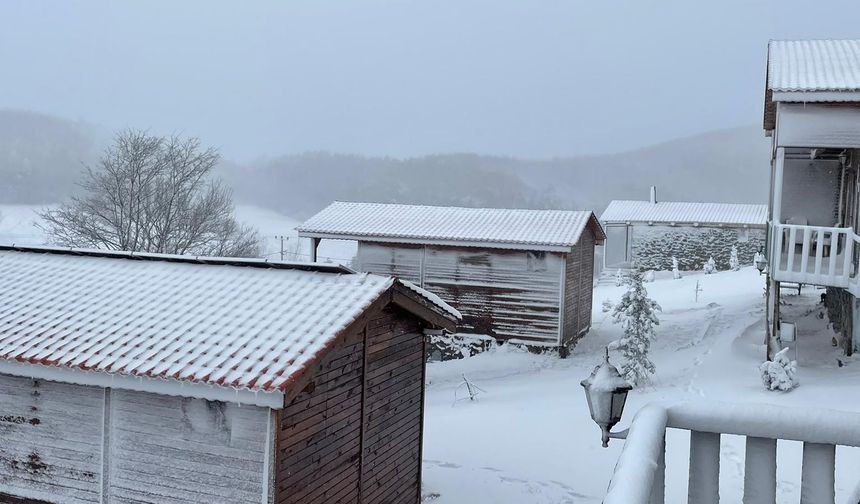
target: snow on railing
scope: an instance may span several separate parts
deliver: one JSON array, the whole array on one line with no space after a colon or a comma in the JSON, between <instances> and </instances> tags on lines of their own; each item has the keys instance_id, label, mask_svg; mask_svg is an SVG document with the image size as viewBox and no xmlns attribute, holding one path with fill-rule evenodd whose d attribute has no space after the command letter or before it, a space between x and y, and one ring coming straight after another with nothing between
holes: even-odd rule
<instances>
[{"instance_id":1,"label":"snow on railing","mask_svg":"<svg viewBox=\"0 0 860 504\"><path fill-rule=\"evenodd\" d=\"M603 503L608 504L663 504L665 484L665 432L667 428L690 430L690 464L688 486L688 504L718 504L719 497L720 434L746 435L746 449L743 503L748 504L774 503L776 498L777 439L804 442L801 477L801 504L829 504L835 501L835 445L860 447L860 414L821 409L793 408L761 404L712 403L682 403L665 406L650 404L641 409L634 418Z\"/></svg>"},{"instance_id":2,"label":"snow on railing","mask_svg":"<svg viewBox=\"0 0 860 504\"><path fill-rule=\"evenodd\" d=\"M857 263L855 255L860 238L854 233L853 228L825 227L775 223L772 227L770 261L772 274L775 280L806 284L845 288L860 287L853 279Z\"/></svg>"}]
</instances>

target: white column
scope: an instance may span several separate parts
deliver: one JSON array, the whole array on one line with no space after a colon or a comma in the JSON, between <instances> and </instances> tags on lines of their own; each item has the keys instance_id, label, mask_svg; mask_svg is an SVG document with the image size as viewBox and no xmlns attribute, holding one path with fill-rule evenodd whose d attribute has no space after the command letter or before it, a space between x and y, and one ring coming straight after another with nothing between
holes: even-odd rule
<instances>
[{"instance_id":1,"label":"white column","mask_svg":"<svg viewBox=\"0 0 860 504\"><path fill-rule=\"evenodd\" d=\"M774 504L776 500L776 450L777 444L775 439L747 437L746 442L746 448L743 504Z\"/></svg>"},{"instance_id":2,"label":"white column","mask_svg":"<svg viewBox=\"0 0 860 504\"><path fill-rule=\"evenodd\" d=\"M804 443L801 480L801 504L833 504L835 500L835 445L812 443Z\"/></svg>"},{"instance_id":3,"label":"white column","mask_svg":"<svg viewBox=\"0 0 860 504\"><path fill-rule=\"evenodd\" d=\"M707 432L691 431L690 444L690 453L688 503L705 504L719 504L719 477L720 455L720 434Z\"/></svg>"},{"instance_id":4,"label":"white column","mask_svg":"<svg viewBox=\"0 0 860 504\"><path fill-rule=\"evenodd\" d=\"M772 219L774 223L780 223L782 217L781 213L783 189L783 179L784 169L785 151L785 147L778 147L776 151L773 192L774 190L773 198Z\"/></svg>"}]
</instances>

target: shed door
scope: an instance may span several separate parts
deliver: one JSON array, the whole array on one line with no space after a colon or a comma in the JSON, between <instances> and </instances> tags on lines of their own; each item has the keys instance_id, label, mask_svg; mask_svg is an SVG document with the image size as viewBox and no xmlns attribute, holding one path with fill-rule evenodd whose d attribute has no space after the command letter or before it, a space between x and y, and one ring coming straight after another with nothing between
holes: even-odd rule
<instances>
[{"instance_id":1,"label":"shed door","mask_svg":"<svg viewBox=\"0 0 860 504\"><path fill-rule=\"evenodd\" d=\"M628 225L607 225L605 229L607 237L605 244L605 265L607 268L616 267L629 261L628 248L629 250L628 239Z\"/></svg>"},{"instance_id":2,"label":"shed door","mask_svg":"<svg viewBox=\"0 0 860 504\"><path fill-rule=\"evenodd\" d=\"M99 388L42 381L4 375L0 375L0 472L0 502L48 502L62 504L100 503L101 486L102 417L105 393ZM18 497L23 500L4 499L3 494Z\"/></svg>"}]
</instances>

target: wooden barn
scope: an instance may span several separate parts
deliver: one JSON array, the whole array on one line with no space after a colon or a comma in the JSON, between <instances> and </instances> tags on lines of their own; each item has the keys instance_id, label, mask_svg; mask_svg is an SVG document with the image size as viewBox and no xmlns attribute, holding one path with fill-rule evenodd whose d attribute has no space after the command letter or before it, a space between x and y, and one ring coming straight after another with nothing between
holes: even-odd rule
<instances>
[{"instance_id":1,"label":"wooden barn","mask_svg":"<svg viewBox=\"0 0 860 504\"><path fill-rule=\"evenodd\" d=\"M50 249L0 247L0 503L113 504L420 503L425 330L454 330L457 312L420 288L387 276L360 274L335 266Z\"/></svg>"},{"instance_id":2,"label":"wooden barn","mask_svg":"<svg viewBox=\"0 0 860 504\"><path fill-rule=\"evenodd\" d=\"M355 269L403 278L431 291L462 313L459 333L490 336L498 340L509 340L530 345L557 347L563 353L591 328L594 247L606 238L593 212L582 211L466 208L349 202L335 202L298 227L299 236L310 238L314 255L321 239L356 240L358 244Z\"/></svg>"}]
</instances>

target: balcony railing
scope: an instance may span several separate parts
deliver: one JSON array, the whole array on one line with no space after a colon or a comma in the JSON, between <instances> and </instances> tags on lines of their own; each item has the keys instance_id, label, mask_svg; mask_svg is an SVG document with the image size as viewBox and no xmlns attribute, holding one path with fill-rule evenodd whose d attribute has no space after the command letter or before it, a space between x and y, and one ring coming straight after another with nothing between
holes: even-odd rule
<instances>
[{"instance_id":1,"label":"balcony railing","mask_svg":"<svg viewBox=\"0 0 860 504\"><path fill-rule=\"evenodd\" d=\"M788 224L772 224L770 266L774 280L784 282L795 282L805 284L846 288L855 293L860 287L855 274L857 269L857 254L860 249L860 237L854 233L853 228L825 227Z\"/></svg>"},{"instance_id":2,"label":"balcony railing","mask_svg":"<svg viewBox=\"0 0 860 504\"><path fill-rule=\"evenodd\" d=\"M647 405L635 415L603 504L664 504L665 479L665 433L667 428L690 430L690 461L687 504L717 504L719 500L720 434L746 435L746 453L744 473L743 504L773 504L776 499L777 440L803 441L801 480L801 504L832 504L835 499L835 446L860 446L860 414L828 410L803 409L757 404L682 403L670 406Z\"/></svg>"}]
</instances>

